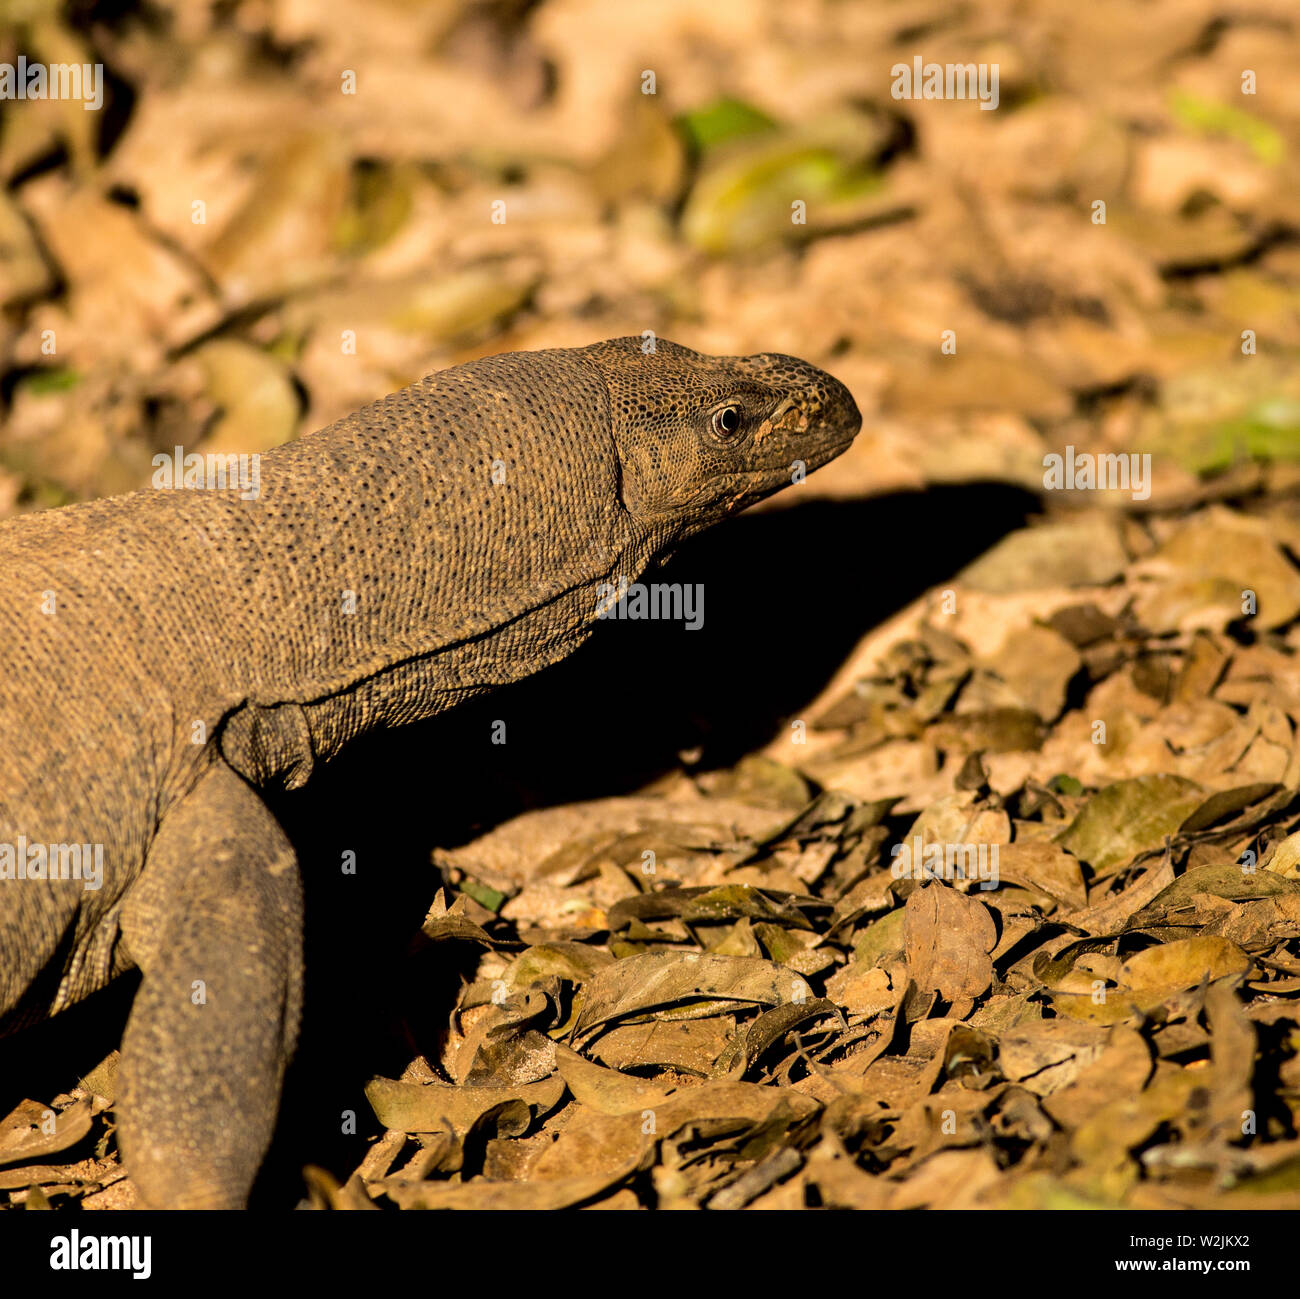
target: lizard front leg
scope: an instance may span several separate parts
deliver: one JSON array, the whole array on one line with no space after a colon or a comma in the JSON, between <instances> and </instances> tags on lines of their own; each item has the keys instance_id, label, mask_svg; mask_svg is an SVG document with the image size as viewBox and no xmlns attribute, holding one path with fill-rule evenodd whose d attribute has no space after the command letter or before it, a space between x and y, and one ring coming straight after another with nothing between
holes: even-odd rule
<instances>
[{"instance_id":1,"label":"lizard front leg","mask_svg":"<svg viewBox=\"0 0 1300 1299\"><path fill-rule=\"evenodd\" d=\"M220 762L163 820L122 919L124 942L144 974L124 1036L117 1123L122 1153L144 1208L242 1208L273 1132L284 1072L296 1040L300 1011L302 971L302 898L296 858L280 826L252 788Z\"/></svg>"}]
</instances>

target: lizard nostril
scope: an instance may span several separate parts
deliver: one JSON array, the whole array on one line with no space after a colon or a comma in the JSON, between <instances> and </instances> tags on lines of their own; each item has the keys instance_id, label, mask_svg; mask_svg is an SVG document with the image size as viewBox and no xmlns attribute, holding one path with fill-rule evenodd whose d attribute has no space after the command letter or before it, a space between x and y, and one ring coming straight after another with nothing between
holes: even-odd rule
<instances>
[{"instance_id":1,"label":"lizard nostril","mask_svg":"<svg viewBox=\"0 0 1300 1299\"><path fill-rule=\"evenodd\" d=\"M789 395L776 407L770 418L771 425L785 432L794 434L807 432L811 425L812 419L818 412L816 402L810 402L804 397Z\"/></svg>"}]
</instances>

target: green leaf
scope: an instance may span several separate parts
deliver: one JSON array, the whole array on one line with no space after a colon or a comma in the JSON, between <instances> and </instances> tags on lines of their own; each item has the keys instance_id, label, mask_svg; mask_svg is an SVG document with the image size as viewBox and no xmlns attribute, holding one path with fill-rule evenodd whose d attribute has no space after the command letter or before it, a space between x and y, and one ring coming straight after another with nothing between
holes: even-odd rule
<instances>
[{"instance_id":1,"label":"green leaf","mask_svg":"<svg viewBox=\"0 0 1300 1299\"><path fill-rule=\"evenodd\" d=\"M80 383L82 378L80 373L71 368L62 367L34 372L21 380L21 386L33 395L46 395L70 391Z\"/></svg>"},{"instance_id":2,"label":"green leaf","mask_svg":"<svg viewBox=\"0 0 1300 1299\"><path fill-rule=\"evenodd\" d=\"M1229 137L1245 143L1259 160L1271 166L1276 166L1281 162L1285 149L1283 138L1275 128L1244 110L1199 96L1184 90L1173 90L1170 97L1171 112L1181 124L1199 133Z\"/></svg>"},{"instance_id":3,"label":"green leaf","mask_svg":"<svg viewBox=\"0 0 1300 1299\"><path fill-rule=\"evenodd\" d=\"M772 118L747 103L731 97L724 96L708 104L680 115L677 120L689 142L696 150L703 152L735 139L758 134L775 129L777 124Z\"/></svg>"},{"instance_id":4,"label":"green leaf","mask_svg":"<svg viewBox=\"0 0 1300 1299\"><path fill-rule=\"evenodd\" d=\"M506 900L506 895L499 891L477 881L471 880L465 880L460 886L460 891L490 911L497 912Z\"/></svg>"}]
</instances>

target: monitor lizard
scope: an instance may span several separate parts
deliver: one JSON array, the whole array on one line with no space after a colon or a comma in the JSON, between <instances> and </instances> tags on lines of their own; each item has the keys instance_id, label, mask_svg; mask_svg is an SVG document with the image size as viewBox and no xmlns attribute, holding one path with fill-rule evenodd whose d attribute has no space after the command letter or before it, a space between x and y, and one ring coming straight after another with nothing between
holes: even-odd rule
<instances>
[{"instance_id":1,"label":"monitor lizard","mask_svg":"<svg viewBox=\"0 0 1300 1299\"><path fill-rule=\"evenodd\" d=\"M149 489L0 522L0 1031L11 1032L68 1008L132 967L142 972L123 1037L116 1112L120 1150L143 1207L242 1207L274 1131L284 1070L296 1043L302 984L302 888L292 847L258 791L296 788L355 735L420 720L563 659L593 633L609 596L685 539L832 460L850 445L861 419L848 389L821 370L790 356L711 357L668 342L623 337L580 348L500 354L437 372L313 434L263 454L258 491Z\"/></svg>"}]
</instances>

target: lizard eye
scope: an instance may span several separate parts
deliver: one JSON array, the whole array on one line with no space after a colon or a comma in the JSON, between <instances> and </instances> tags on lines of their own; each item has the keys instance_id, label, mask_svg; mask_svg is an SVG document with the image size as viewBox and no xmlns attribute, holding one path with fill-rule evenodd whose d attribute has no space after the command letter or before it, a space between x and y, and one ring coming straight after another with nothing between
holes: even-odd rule
<instances>
[{"instance_id":1,"label":"lizard eye","mask_svg":"<svg viewBox=\"0 0 1300 1299\"><path fill-rule=\"evenodd\" d=\"M738 407L729 405L712 412L712 428L715 435L724 440L728 440L736 436L741 427L741 415Z\"/></svg>"}]
</instances>

